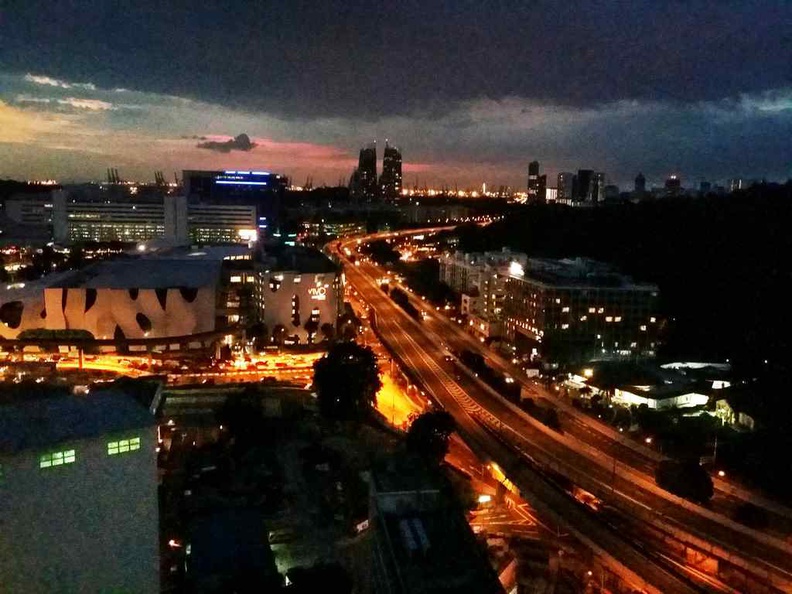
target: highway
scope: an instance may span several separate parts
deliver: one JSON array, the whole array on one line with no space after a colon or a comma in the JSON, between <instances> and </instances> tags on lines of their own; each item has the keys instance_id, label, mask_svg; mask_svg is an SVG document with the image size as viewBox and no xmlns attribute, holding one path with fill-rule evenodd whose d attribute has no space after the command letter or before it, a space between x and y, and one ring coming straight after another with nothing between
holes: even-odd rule
<instances>
[{"instance_id":1,"label":"highway","mask_svg":"<svg viewBox=\"0 0 792 594\"><path fill-rule=\"evenodd\" d=\"M462 340L457 334L449 332L443 327L433 330L433 321L418 325L406 316L379 288L374 281L382 272L365 264L347 267L347 279L376 312L381 335L402 361L409 367L437 401L456 417L464 434L483 445L488 454L497 460L500 455L515 469L508 475L516 482L526 472L525 465L514 462L514 449L519 448L544 468L550 468L629 514L652 519L655 526L668 528L673 533L693 533L689 542L716 546L713 552L737 562L742 561L769 580L770 574L783 591L792 572L789 552L772 539L763 541L750 531L728 524L713 512L707 513L658 489L653 482L641 477L631 465L644 473L650 470L649 462L636 455L635 450L620 444L617 459L627 458L628 463L613 465L614 458L581 441L577 430L571 435L560 435L544 427L484 387L453 364L445 361L443 343L451 339ZM570 522L577 530L586 525L596 536L594 540L601 545L608 543L613 556L664 591L684 591L659 582L666 578L646 575L658 571L663 575L670 574L666 566L647 561L643 552L637 553L623 542L611 542L603 537L603 528L577 518L584 523ZM553 502L552 508L567 507L550 493L543 493L544 500ZM487 421L496 432L485 431L473 417ZM508 436L506 444L497 442L495 435ZM501 447L511 451L492 455ZM543 504L530 501L538 510Z\"/></svg>"},{"instance_id":2,"label":"highway","mask_svg":"<svg viewBox=\"0 0 792 594\"><path fill-rule=\"evenodd\" d=\"M632 543L625 540L559 489L548 482L525 462L523 456L510 445L499 440L493 432L486 429L473 417L480 413L480 408L469 394L484 398L483 391L474 380L455 379L454 372L443 359L441 346L415 329L414 323L366 276L354 267L348 267L347 279L361 294L376 314L377 331L397 357L406 365L433 398L455 417L459 431L479 454L496 462L521 489L525 498L540 515L562 521L588 546L599 553L604 560L613 560L610 566L632 585L650 592L699 592L703 591L652 560Z\"/></svg>"}]
</instances>

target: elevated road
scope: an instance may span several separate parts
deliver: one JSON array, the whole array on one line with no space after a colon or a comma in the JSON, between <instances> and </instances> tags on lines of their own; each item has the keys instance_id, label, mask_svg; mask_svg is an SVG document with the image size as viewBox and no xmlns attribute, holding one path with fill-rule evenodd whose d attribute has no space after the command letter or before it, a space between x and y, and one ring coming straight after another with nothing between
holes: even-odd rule
<instances>
[{"instance_id":1,"label":"elevated road","mask_svg":"<svg viewBox=\"0 0 792 594\"><path fill-rule=\"evenodd\" d=\"M759 538L750 530L724 522L717 516L660 490L628 465L617 467L609 457L582 443L573 436L561 436L540 425L516 408L443 360L445 352L442 345L450 333L437 334L428 323L420 325L408 318L378 287L371 276L377 272L365 265L347 268L348 279L377 313L382 336L408 367L416 373L438 401L457 416L466 415L469 420L460 424L464 432L474 434L469 423L477 424L473 419L485 419L498 436L508 435L508 447L518 448L542 466L555 471L617 506L641 517L649 517L656 525L673 533L689 536L705 550L757 574L783 591L787 589L792 569L785 544ZM485 441L488 453L496 448L491 437ZM516 476L525 471L518 467Z\"/></svg>"},{"instance_id":2,"label":"elevated road","mask_svg":"<svg viewBox=\"0 0 792 594\"><path fill-rule=\"evenodd\" d=\"M664 563L654 559L634 543L626 540L550 482L537 470L525 462L525 455L510 442L499 437L501 426L497 419L490 415L483 425L478 419L484 412L470 393L483 398L482 388L473 380L458 380L443 358L440 345L427 349L428 338L415 331L414 323L364 274L351 267L347 272L348 281L360 292L376 314L376 323L379 334L395 354L436 401L455 418L459 430L474 449L499 465L520 489L524 496L543 517L554 518L572 532L608 564L612 570L633 586L647 592L699 592L711 590L699 588L665 567Z\"/></svg>"}]
</instances>

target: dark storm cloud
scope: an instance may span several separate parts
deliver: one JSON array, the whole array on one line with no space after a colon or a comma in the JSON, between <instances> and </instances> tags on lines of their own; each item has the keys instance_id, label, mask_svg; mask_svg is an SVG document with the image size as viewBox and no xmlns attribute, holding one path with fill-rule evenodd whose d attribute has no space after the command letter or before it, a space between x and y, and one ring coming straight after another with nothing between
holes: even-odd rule
<instances>
[{"instance_id":1,"label":"dark storm cloud","mask_svg":"<svg viewBox=\"0 0 792 594\"><path fill-rule=\"evenodd\" d=\"M233 151L250 151L257 146L256 144L251 141L247 134L244 133L226 141L207 141L198 143L196 148L212 150L218 152L227 153Z\"/></svg>"},{"instance_id":2,"label":"dark storm cloud","mask_svg":"<svg viewBox=\"0 0 792 594\"><path fill-rule=\"evenodd\" d=\"M384 115L445 113L462 100L516 96L544 103L586 106L626 99L690 101L711 100L785 86L792 80L792 47L787 26L792 20L792 3L785 1L675 1L639 0L604 2L536 0L478 2L468 1L379 3L359 0L327 0L323 2L141 0L126 5L102 0L11 0L3 15L0 61L8 69L42 72L72 80L91 80L106 88L121 86L200 99L297 118L325 116L379 117Z\"/></svg>"}]
</instances>

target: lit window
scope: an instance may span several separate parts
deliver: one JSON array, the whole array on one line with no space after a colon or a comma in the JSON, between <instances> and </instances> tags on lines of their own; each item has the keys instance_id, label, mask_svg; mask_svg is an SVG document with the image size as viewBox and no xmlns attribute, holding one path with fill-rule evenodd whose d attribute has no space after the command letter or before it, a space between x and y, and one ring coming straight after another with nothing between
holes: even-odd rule
<instances>
[{"instance_id":1,"label":"lit window","mask_svg":"<svg viewBox=\"0 0 792 594\"><path fill-rule=\"evenodd\" d=\"M556 298L555 301L556 304L560 304L561 302L560 298Z\"/></svg>"},{"instance_id":2,"label":"lit window","mask_svg":"<svg viewBox=\"0 0 792 594\"><path fill-rule=\"evenodd\" d=\"M71 450L42 454L40 457L40 468L46 468L74 463L76 458L75 450Z\"/></svg>"},{"instance_id":3,"label":"lit window","mask_svg":"<svg viewBox=\"0 0 792 594\"><path fill-rule=\"evenodd\" d=\"M587 316L585 315L584 315L580 317L580 321L585 321L587 320Z\"/></svg>"},{"instance_id":4,"label":"lit window","mask_svg":"<svg viewBox=\"0 0 792 594\"><path fill-rule=\"evenodd\" d=\"M641 331L645 331L647 330L647 326L645 325L641 325L640 328Z\"/></svg>"},{"instance_id":5,"label":"lit window","mask_svg":"<svg viewBox=\"0 0 792 594\"><path fill-rule=\"evenodd\" d=\"M621 322L622 318L621 316L617 316L616 318L615 316L615 322Z\"/></svg>"},{"instance_id":6,"label":"lit window","mask_svg":"<svg viewBox=\"0 0 792 594\"><path fill-rule=\"evenodd\" d=\"M107 447L107 451L108 455L115 455L140 449L140 438L138 437L112 442L108 442Z\"/></svg>"},{"instance_id":7,"label":"lit window","mask_svg":"<svg viewBox=\"0 0 792 594\"><path fill-rule=\"evenodd\" d=\"M240 275L230 276L230 282L233 283L240 283L242 282L242 278Z\"/></svg>"},{"instance_id":8,"label":"lit window","mask_svg":"<svg viewBox=\"0 0 792 594\"><path fill-rule=\"evenodd\" d=\"M231 323L235 323L239 322L240 318L240 316L236 314L234 314L228 316L228 322Z\"/></svg>"},{"instance_id":9,"label":"lit window","mask_svg":"<svg viewBox=\"0 0 792 594\"><path fill-rule=\"evenodd\" d=\"M566 324L562 324L561 328L565 330L569 328L569 324L564 323Z\"/></svg>"},{"instance_id":10,"label":"lit window","mask_svg":"<svg viewBox=\"0 0 792 594\"><path fill-rule=\"evenodd\" d=\"M592 307L591 306L588 310L589 313L594 313L596 312L596 308Z\"/></svg>"},{"instance_id":11,"label":"lit window","mask_svg":"<svg viewBox=\"0 0 792 594\"><path fill-rule=\"evenodd\" d=\"M562 310L563 313L566 313L570 311L570 308L568 307L563 307Z\"/></svg>"},{"instance_id":12,"label":"lit window","mask_svg":"<svg viewBox=\"0 0 792 594\"><path fill-rule=\"evenodd\" d=\"M606 322L611 322L613 321L613 317L611 316L607 316L605 319Z\"/></svg>"},{"instance_id":13,"label":"lit window","mask_svg":"<svg viewBox=\"0 0 792 594\"><path fill-rule=\"evenodd\" d=\"M651 323L655 323L656 322L656 318L654 317L650 317L650 321Z\"/></svg>"}]
</instances>

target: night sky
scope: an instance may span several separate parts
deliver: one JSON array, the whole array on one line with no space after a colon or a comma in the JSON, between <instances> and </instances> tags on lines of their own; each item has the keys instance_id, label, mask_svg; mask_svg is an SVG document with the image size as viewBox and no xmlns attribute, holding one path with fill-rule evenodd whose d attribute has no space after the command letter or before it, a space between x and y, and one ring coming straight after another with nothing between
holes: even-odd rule
<instances>
[{"instance_id":1,"label":"night sky","mask_svg":"<svg viewBox=\"0 0 792 594\"><path fill-rule=\"evenodd\" d=\"M605 171L610 181L627 188L640 170L657 186L672 172L682 176L684 186L741 176L785 181L792 172L792 1L774 1L486 1L419 2L176 0L6 0L0 3L0 178L102 179L107 167L118 167L124 178L153 179L153 172L195 168L263 168L288 174L299 184L312 174L315 184L349 179L360 145L387 137L405 153L405 184L524 185L528 161L538 159L546 173L587 168ZM244 132L252 142L225 142Z\"/></svg>"}]
</instances>

